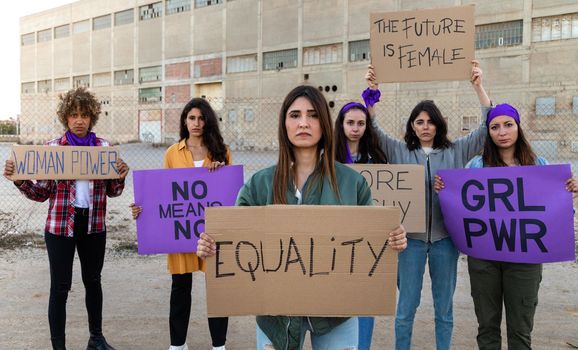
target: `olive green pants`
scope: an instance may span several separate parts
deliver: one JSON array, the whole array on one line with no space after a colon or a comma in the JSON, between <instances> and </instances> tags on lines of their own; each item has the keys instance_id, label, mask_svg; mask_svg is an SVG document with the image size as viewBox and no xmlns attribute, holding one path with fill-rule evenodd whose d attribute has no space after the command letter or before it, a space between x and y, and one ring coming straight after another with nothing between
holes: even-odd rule
<instances>
[{"instance_id":1,"label":"olive green pants","mask_svg":"<svg viewBox=\"0 0 578 350\"><path fill-rule=\"evenodd\" d=\"M538 302L538 291L542 276L542 264L527 264L502 262L482 260L468 257L468 267L473 301L478 322L478 329L477 342L480 350L492 350L501 349L501 335L502 305L505 305L507 330L508 350L531 349L531 335L536 307Z\"/></svg>"}]
</instances>

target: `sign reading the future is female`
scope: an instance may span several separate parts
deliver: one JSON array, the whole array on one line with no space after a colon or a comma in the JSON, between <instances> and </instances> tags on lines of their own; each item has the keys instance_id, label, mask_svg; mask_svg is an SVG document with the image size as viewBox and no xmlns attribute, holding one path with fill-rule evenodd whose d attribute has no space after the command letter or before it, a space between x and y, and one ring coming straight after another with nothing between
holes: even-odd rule
<instances>
[{"instance_id":1,"label":"sign reading the future is female","mask_svg":"<svg viewBox=\"0 0 578 350\"><path fill-rule=\"evenodd\" d=\"M471 62L475 57L474 45L475 41L475 30L474 9L473 5L456 7L392 12L370 13L370 35L371 61L376 73L377 82L404 82L446 80L469 80L471 72Z\"/></svg>"},{"instance_id":2,"label":"sign reading the future is female","mask_svg":"<svg viewBox=\"0 0 578 350\"><path fill-rule=\"evenodd\" d=\"M446 186L439 194L445 225L456 247L466 255L481 259L509 262L528 263L538 263L564 261L572 261L576 260L573 221L572 194L565 189L565 182L572 176L570 165L494 167L493 168L441 170L437 172L442 178Z\"/></svg>"},{"instance_id":3,"label":"sign reading the future is female","mask_svg":"<svg viewBox=\"0 0 578 350\"><path fill-rule=\"evenodd\" d=\"M206 167L190 168L147 170L134 171L134 193L135 203L143 209L136 222L137 226L138 254L145 254L196 252L198 238L205 229L205 209L209 207L234 206L238 192L243 184L243 168L239 165L222 167L210 173Z\"/></svg>"}]
</instances>

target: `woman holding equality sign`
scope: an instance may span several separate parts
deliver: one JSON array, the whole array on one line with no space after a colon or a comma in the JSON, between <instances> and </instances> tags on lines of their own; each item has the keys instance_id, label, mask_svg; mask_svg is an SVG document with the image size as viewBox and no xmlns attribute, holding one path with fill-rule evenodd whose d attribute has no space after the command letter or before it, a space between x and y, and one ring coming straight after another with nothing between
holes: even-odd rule
<instances>
[{"instance_id":1,"label":"woman holding equality sign","mask_svg":"<svg viewBox=\"0 0 578 350\"><path fill-rule=\"evenodd\" d=\"M231 164L231 156L228 148L224 143L219 127L217 115L207 101L202 98L193 98L184 106L180 119L180 141L167 149L164 159L164 168L207 167L211 172L222 166ZM196 271L205 271L204 260L198 258L195 253L174 253L168 255L168 269L172 276L169 323L171 343L169 350L188 350L186 340L191 308L192 273ZM228 325L228 318L224 317L208 318L209 328L211 335L213 349L224 350ZM141 206L131 205L133 216L136 219L142 210Z\"/></svg>"},{"instance_id":2,"label":"woman holding equality sign","mask_svg":"<svg viewBox=\"0 0 578 350\"><path fill-rule=\"evenodd\" d=\"M66 302L71 287L74 256L77 248L81 265L82 279L85 289L85 298L90 334L87 350L115 350L107 342L102 333L102 314L103 296L101 284L101 273L104 261L106 241L106 230L105 221L107 197L116 197L122 194L129 168L120 158L115 162L120 178L108 180L43 180L34 182L29 180L15 180L14 184L29 199L40 202L49 201L48 215L44 234L49 261L51 282L48 312L52 349L65 350ZM101 109L100 104L95 95L81 86L61 95L57 111L58 119L66 130L64 135L48 142L48 146L110 146L107 141L96 136L92 129L98 121ZM15 163L11 160L6 160L4 175L10 178L15 172Z\"/></svg>"},{"instance_id":3,"label":"woman holding equality sign","mask_svg":"<svg viewBox=\"0 0 578 350\"><path fill-rule=\"evenodd\" d=\"M426 260L429 265L435 314L436 349L441 350L450 349L453 326L453 295L455 290L457 275L457 261L459 254L445 230L438 197L433 191L434 177L438 169L461 168L473 157L482 150L486 132L486 123L469 134L453 142L447 138L447 124L437 106L429 99L416 104L407 121L404 141L397 140L384 132L373 119L374 125L378 131L381 147L391 164L420 164L425 166L426 196L426 232L408 232L408 248L398 255L398 282L399 296L395 324L396 350L410 349L414 317L420 302ZM484 120L491 103L482 85L482 71L474 60L471 75L471 83L480 101ZM370 89L363 93L367 99L377 102L380 96L374 96L378 87L373 67L369 66L366 78ZM373 116L373 107L368 109Z\"/></svg>"},{"instance_id":4,"label":"woman holding equality sign","mask_svg":"<svg viewBox=\"0 0 578 350\"><path fill-rule=\"evenodd\" d=\"M334 151L330 112L324 97L316 88L309 86L297 86L285 97L279 116L279 153L277 165L257 172L242 188L237 199L237 206L258 206L270 204L321 205L371 205L372 201L371 193L367 183L362 176L352 169L334 161ZM257 349L284 349L293 350L302 348L306 332L310 330L313 349L356 349L358 340L358 318L268 316L257 316ZM197 251L199 257L213 256L216 252L215 242L208 234L201 234ZM389 234L389 246L396 250L403 250L406 245L405 230L401 226Z\"/></svg>"},{"instance_id":5,"label":"woman holding equality sign","mask_svg":"<svg viewBox=\"0 0 578 350\"><path fill-rule=\"evenodd\" d=\"M468 257L468 268L470 279L471 291L478 323L477 341L479 349L501 349L501 339L500 328L502 317L502 303L506 310L508 349L531 349L531 334L534 316L538 300L538 292L542 276L542 264L529 264L484 260ZM527 165L546 165L547 161L543 157L536 156L524 135L520 123L520 115L514 107L508 104L500 104L489 111L486 121L488 130L482 155L476 156L467 164L467 168L497 167ZM571 178L565 184L567 190L578 196L578 180ZM435 189L437 193L445 187L441 177L435 176Z\"/></svg>"},{"instance_id":6,"label":"woman holding equality sign","mask_svg":"<svg viewBox=\"0 0 578 350\"><path fill-rule=\"evenodd\" d=\"M335 138L335 159L344 164L358 163L365 164L387 164L387 158L379 146L379 141L371 121L369 113L365 106L356 102L350 102L342 107L336 119L334 130ZM359 339L358 350L370 350L372 336L374 325L374 317L363 317L358 317L359 323Z\"/></svg>"}]
</instances>

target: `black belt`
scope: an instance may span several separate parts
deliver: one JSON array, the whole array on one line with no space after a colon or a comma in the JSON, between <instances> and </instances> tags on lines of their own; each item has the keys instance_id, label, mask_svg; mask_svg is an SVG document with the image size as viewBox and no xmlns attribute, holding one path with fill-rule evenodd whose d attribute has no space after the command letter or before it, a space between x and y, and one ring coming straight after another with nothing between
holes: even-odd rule
<instances>
[{"instance_id":1,"label":"black belt","mask_svg":"<svg viewBox=\"0 0 578 350\"><path fill-rule=\"evenodd\" d=\"M79 216L83 216L88 217L89 215L89 208L87 208L75 207L75 214Z\"/></svg>"}]
</instances>

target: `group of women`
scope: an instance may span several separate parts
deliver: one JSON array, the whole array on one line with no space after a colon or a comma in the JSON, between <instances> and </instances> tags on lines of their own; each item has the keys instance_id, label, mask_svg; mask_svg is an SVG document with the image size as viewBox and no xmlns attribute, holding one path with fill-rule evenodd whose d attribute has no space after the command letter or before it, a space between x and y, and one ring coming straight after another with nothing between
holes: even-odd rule
<instances>
[{"instance_id":1,"label":"group of women","mask_svg":"<svg viewBox=\"0 0 578 350\"><path fill-rule=\"evenodd\" d=\"M443 179L436 176L438 169L453 168L547 164L533 153L521 130L519 114L513 106L499 105L493 108L482 84L482 71L474 60L471 77L472 85L480 100L483 118L480 127L464 137L452 142L447 138L447 125L440 111L433 101L422 101L415 106L407 122L404 140L397 140L386 133L377 125L373 107L379 100L379 92L372 66L365 75L369 86L363 94L365 105L353 101L342 107L333 126L328 105L322 93L310 86L298 86L287 95L279 113L278 135L279 149L277 164L254 174L240 190L236 205L257 206L270 204L319 205L372 205L372 198L368 184L361 175L340 163L420 164L425 166L426 196L426 232L406 232L402 225L388 234L389 246L398 252L398 282L399 296L395 321L395 349L410 349L414 317L420 302L424 270L427 263L432 283L435 317L436 349L450 349L453 326L453 296L456 284L458 252L444 228L437 192L444 190ZM40 201L51 200L45 233L51 273L49 319L53 349L65 349L64 333L66 297L69 289L75 245L79 250L91 334L87 349L113 349L102 336L102 291L100 287L100 273L104 256L106 197L120 195L128 169L123 160L118 161L121 179L101 181L15 181L15 185L29 198ZM469 258L468 262L476 315L479 325L477 341L480 349L499 349L501 345L500 327L503 301L506 305L509 347L513 349L530 348L530 336L541 275L541 265L506 263ZM333 317L305 317L258 316L256 331L257 349L300 349L309 330L313 349L370 349L374 320L370 317L337 318ZM216 114L204 99L194 98L183 109L180 119L180 141L166 151L164 163L165 168L206 167L213 171L231 163L231 155L220 133ZM215 241L208 235L202 233L196 253L168 254L168 268L172 276L169 321L171 350L187 349L186 339L191 307L192 272L204 270L204 259L216 253ZM63 95L58 112L67 134L48 144L71 145L107 145L91 132L100 112L93 104L94 96L82 88ZM213 349L225 349L228 318L208 318ZM566 189L578 196L578 181L569 178ZM14 162L7 160L3 174L9 178L14 172ZM133 217L137 217L143 208L132 204ZM92 238L98 242L86 244Z\"/></svg>"}]
</instances>

